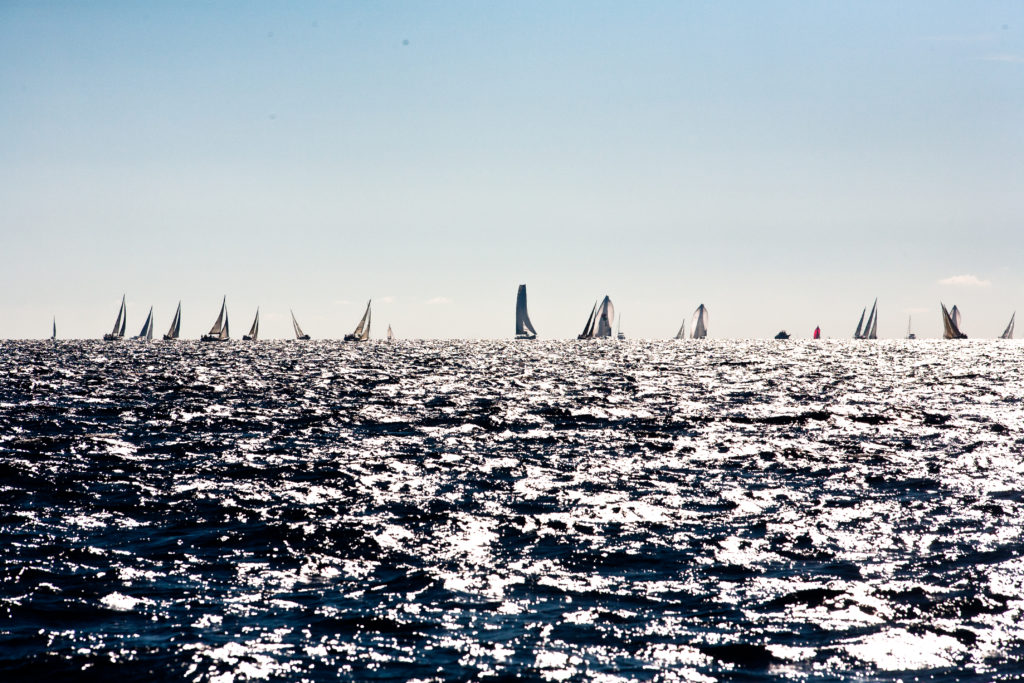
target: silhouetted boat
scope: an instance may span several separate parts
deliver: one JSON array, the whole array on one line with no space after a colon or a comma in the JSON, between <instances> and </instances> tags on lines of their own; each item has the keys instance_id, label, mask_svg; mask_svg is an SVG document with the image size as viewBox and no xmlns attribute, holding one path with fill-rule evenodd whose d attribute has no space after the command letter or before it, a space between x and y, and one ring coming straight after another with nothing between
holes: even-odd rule
<instances>
[{"instance_id":1,"label":"silhouetted boat","mask_svg":"<svg viewBox=\"0 0 1024 683\"><path fill-rule=\"evenodd\" d=\"M290 310L291 315L295 334L297 340L309 340L310 336L304 333L298 323L294 315L293 311Z\"/></svg>"},{"instance_id":2,"label":"silhouetted boat","mask_svg":"<svg viewBox=\"0 0 1024 683\"><path fill-rule=\"evenodd\" d=\"M258 308L253 322L248 334L243 335L243 341L257 341L259 332L259 308Z\"/></svg>"},{"instance_id":3,"label":"silhouetted boat","mask_svg":"<svg viewBox=\"0 0 1024 683\"><path fill-rule=\"evenodd\" d=\"M371 301L368 301L366 309L355 330L350 334L344 335L344 341L365 341L369 340L371 319Z\"/></svg>"},{"instance_id":4,"label":"silhouetted boat","mask_svg":"<svg viewBox=\"0 0 1024 683\"><path fill-rule=\"evenodd\" d=\"M1014 312L1010 320L1008 325L1000 337L1002 339L1013 339L1014 326L1015 312Z\"/></svg>"},{"instance_id":5,"label":"silhouetted boat","mask_svg":"<svg viewBox=\"0 0 1024 683\"><path fill-rule=\"evenodd\" d=\"M181 303L180 300L175 314L168 332L163 337L164 340L174 340L179 338L181 321Z\"/></svg>"},{"instance_id":6,"label":"silhouetted boat","mask_svg":"<svg viewBox=\"0 0 1024 683\"><path fill-rule=\"evenodd\" d=\"M516 306L516 316L515 339L528 340L536 339L537 335L536 331L532 325L527 310L527 302L526 285L522 284L518 287Z\"/></svg>"},{"instance_id":7,"label":"silhouetted boat","mask_svg":"<svg viewBox=\"0 0 1024 683\"><path fill-rule=\"evenodd\" d=\"M784 330L782 330L775 335L774 339L779 340L786 340L790 338L790 335Z\"/></svg>"},{"instance_id":8,"label":"silhouetted boat","mask_svg":"<svg viewBox=\"0 0 1024 683\"><path fill-rule=\"evenodd\" d=\"M707 337L709 318L708 312L704 304L700 304L693 315L690 327L690 336L694 339L703 339Z\"/></svg>"},{"instance_id":9,"label":"silhouetted boat","mask_svg":"<svg viewBox=\"0 0 1024 683\"><path fill-rule=\"evenodd\" d=\"M862 314L853 338L856 339L877 339L877 297L873 304L870 314L865 325L864 320L864 316L867 309L865 308Z\"/></svg>"},{"instance_id":10,"label":"silhouetted boat","mask_svg":"<svg viewBox=\"0 0 1024 683\"><path fill-rule=\"evenodd\" d=\"M153 336L153 309L151 307L142 329L136 339L152 340Z\"/></svg>"},{"instance_id":11,"label":"silhouetted boat","mask_svg":"<svg viewBox=\"0 0 1024 683\"><path fill-rule=\"evenodd\" d=\"M947 311L946 307L940 302L942 314L944 331L943 338L948 339L966 339L967 335L962 332L959 327L959 321L960 315L955 305L951 311Z\"/></svg>"},{"instance_id":12,"label":"silhouetted boat","mask_svg":"<svg viewBox=\"0 0 1024 683\"><path fill-rule=\"evenodd\" d=\"M621 314L616 322L617 331L616 336L617 340L623 341L626 340L626 336L621 330Z\"/></svg>"},{"instance_id":13,"label":"silhouetted boat","mask_svg":"<svg viewBox=\"0 0 1024 683\"><path fill-rule=\"evenodd\" d=\"M125 334L126 322L126 310L125 297L123 294L121 305L112 332L104 335L103 339L107 341L119 340L123 338Z\"/></svg>"},{"instance_id":14,"label":"silhouetted boat","mask_svg":"<svg viewBox=\"0 0 1024 683\"><path fill-rule=\"evenodd\" d=\"M229 337L229 328L228 313L226 307L226 295L222 302L222 307L216 321L213 326L207 334L201 337L201 341L208 342L228 341Z\"/></svg>"},{"instance_id":15,"label":"silhouetted boat","mask_svg":"<svg viewBox=\"0 0 1024 683\"><path fill-rule=\"evenodd\" d=\"M53 324L51 340L56 341L57 336L55 320L55 316L53 319Z\"/></svg>"},{"instance_id":16,"label":"silhouetted boat","mask_svg":"<svg viewBox=\"0 0 1024 683\"><path fill-rule=\"evenodd\" d=\"M394 337L391 327L389 323L387 330L387 335L386 337L388 342L392 342Z\"/></svg>"},{"instance_id":17,"label":"silhouetted boat","mask_svg":"<svg viewBox=\"0 0 1024 683\"><path fill-rule=\"evenodd\" d=\"M578 339L606 338L612 336L612 325L614 317L614 308L608 296L605 296L600 304L595 304L585 327L582 333L578 335Z\"/></svg>"},{"instance_id":18,"label":"silhouetted boat","mask_svg":"<svg viewBox=\"0 0 1024 683\"><path fill-rule=\"evenodd\" d=\"M816 326L814 330L812 338L816 340L821 338L820 337L820 326Z\"/></svg>"},{"instance_id":19,"label":"silhouetted boat","mask_svg":"<svg viewBox=\"0 0 1024 683\"><path fill-rule=\"evenodd\" d=\"M908 315L908 323L907 334L906 339L911 340L916 339L916 335L911 330L911 325L912 317Z\"/></svg>"}]
</instances>

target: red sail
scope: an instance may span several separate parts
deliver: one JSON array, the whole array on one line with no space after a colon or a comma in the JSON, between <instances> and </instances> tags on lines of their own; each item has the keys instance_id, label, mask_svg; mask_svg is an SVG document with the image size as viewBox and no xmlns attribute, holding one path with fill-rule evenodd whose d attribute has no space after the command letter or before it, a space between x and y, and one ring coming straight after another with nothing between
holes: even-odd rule
<instances>
[{"instance_id":1,"label":"red sail","mask_svg":"<svg viewBox=\"0 0 1024 683\"><path fill-rule=\"evenodd\" d=\"M813 334L813 339L819 339L820 337L820 327L816 327Z\"/></svg>"}]
</instances>

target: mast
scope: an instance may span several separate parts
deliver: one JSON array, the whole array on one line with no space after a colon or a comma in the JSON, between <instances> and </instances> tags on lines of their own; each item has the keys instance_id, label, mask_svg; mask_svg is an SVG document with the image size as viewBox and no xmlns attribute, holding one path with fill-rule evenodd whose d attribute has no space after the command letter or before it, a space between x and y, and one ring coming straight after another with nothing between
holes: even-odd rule
<instances>
[{"instance_id":1,"label":"mast","mask_svg":"<svg viewBox=\"0 0 1024 683\"><path fill-rule=\"evenodd\" d=\"M1015 311L1012 316L1008 325L1002 334L1000 338L1003 339L1013 339Z\"/></svg>"},{"instance_id":2,"label":"mast","mask_svg":"<svg viewBox=\"0 0 1024 683\"><path fill-rule=\"evenodd\" d=\"M855 339L859 339L863 338L862 333L862 329L865 317L867 311L866 307L862 310L862 314L859 321L855 332L853 338Z\"/></svg>"},{"instance_id":3,"label":"mast","mask_svg":"<svg viewBox=\"0 0 1024 683\"><path fill-rule=\"evenodd\" d=\"M691 325L691 338L698 339L703 339L707 337L707 327L709 320L708 312L703 302L695 312L692 318Z\"/></svg>"}]
</instances>

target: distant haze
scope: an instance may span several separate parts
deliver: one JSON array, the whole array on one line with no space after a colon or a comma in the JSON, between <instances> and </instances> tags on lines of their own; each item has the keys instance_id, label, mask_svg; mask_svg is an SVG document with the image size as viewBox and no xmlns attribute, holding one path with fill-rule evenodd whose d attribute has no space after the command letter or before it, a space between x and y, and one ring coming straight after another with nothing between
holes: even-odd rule
<instances>
[{"instance_id":1,"label":"distant haze","mask_svg":"<svg viewBox=\"0 0 1024 683\"><path fill-rule=\"evenodd\" d=\"M311 337L340 337L354 328L368 299L374 298L373 336L380 337L390 322L397 337L511 337L517 285L528 284L530 316L541 338L575 337L596 300L609 294L628 337L671 337L701 302L709 307L711 337L770 337L783 327L795 336L850 337L862 309L879 297L880 337L905 336L909 314L918 337L940 335L939 301L959 305L968 336L995 337L1024 302L1024 86L1024 4L1018 2L712 3L224 3L0 3L0 338L48 337L54 314L61 337L99 337L113 326L122 293L127 293L129 334L137 334L152 304L161 336L182 299L182 336L196 338L210 327L226 294L233 336L242 336L260 306L263 336L290 337L290 308Z\"/></svg>"}]
</instances>

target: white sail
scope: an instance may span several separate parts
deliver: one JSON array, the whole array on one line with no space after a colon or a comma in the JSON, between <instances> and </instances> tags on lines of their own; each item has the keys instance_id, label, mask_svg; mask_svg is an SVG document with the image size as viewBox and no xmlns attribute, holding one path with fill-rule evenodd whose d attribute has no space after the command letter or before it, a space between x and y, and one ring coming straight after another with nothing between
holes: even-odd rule
<instances>
[{"instance_id":1,"label":"white sail","mask_svg":"<svg viewBox=\"0 0 1024 683\"><path fill-rule=\"evenodd\" d=\"M126 326L126 308L125 295L123 295L122 300L116 320L111 332L103 335L103 340L117 340L124 337Z\"/></svg>"},{"instance_id":2,"label":"white sail","mask_svg":"<svg viewBox=\"0 0 1024 683\"><path fill-rule=\"evenodd\" d=\"M862 310L862 314L859 320L857 327L853 336L854 339L859 339L863 338L862 331L865 318L867 311L866 307Z\"/></svg>"},{"instance_id":3,"label":"white sail","mask_svg":"<svg viewBox=\"0 0 1024 683\"><path fill-rule=\"evenodd\" d=\"M608 296L605 296L600 306L595 330L593 336L600 338L611 337L612 335L614 316L614 308Z\"/></svg>"},{"instance_id":4,"label":"white sail","mask_svg":"<svg viewBox=\"0 0 1024 683\"><path fill-rule=\"evenodd\" d=\"M290 310L291 315L293 324L294 331L297 339L309 339L309 336L304 333L298 323L294 315L294 312Z\"/></svg>"},{"instance_id":5,"label":"white sail","mask_svg":"<svg viewBox=\"0 0 1024 683\"><path fill-rule=\"evenodd\" d=\"M878 322L877 309L877 297L873 304L868 324L865 330L866 339L877 339L877 326Z\"/></svg>"},{"instance_id":6,"label":"white sail","mask_svg":"<svg viewBox=\"0 0 1024 683\"><path fill-rule=\"evenodd\" d=\"M142 329L137 337L140 338L150 340L152 339L153 317L153 308L151 307Z\"/></svg>"},{"instance_id":7,"label":"white sail","mask_svg":"<svg viewBox=\"0 0 1024 683\"><path fill-rule=\"evenodd\" d=\"M691 338L698 339L706 338L709 319L709 314L704 304L700 304L693 316L691 323Z\"/></svg>"},{"instance_id":8,"label":"white sail","mask_svg":"<svg viewBox=\"0 0 1024 683\"><path fill-rule=\"evenodd\" d=\"M394 337L391 327L389 323L387 330L387 339L388 341L392 341Z\"/></svg>"},{"instance_id":9,"label":"white sail","mask_svg":"<svg viewBox=\"0 0 1024 683\"><path fill-rule=\"evenodd\" d=\"M223 330L226 312L226 295L222 302L222 307L220 310L218 317L208 333L209 336L221 337Z\"/></svg>"},{"instance_id":10,"label":"white sail","mask_svg":"<svg viewBox=\"0 0 1024 683\"><path fill-rule=\"evenodd\" d=\"M180 333L181 313L181 303L180 300L177 309L168 332L164 335L164 339L177 339Z\"/></svg>"},{"instance_id":11,"label":"white sail","mask_svg":"<svg viewBox=\"0 0 1024 683\"><path fill-rule=\"evenodd\" d=\"M248 334L243 336L245 340L256 341L258 340L259 328L259 310L258 308L253 322Z\"/></svg>"},{"instance_id":12,"label":"white sail","mask_svg":"<svg viewBox=\"0 0 1024 683\"><path fill-rule=\"evenodd\" d=\"M220 341L229 339L229 324L228 313L226 307L226 295L222 302L222 307L216 321L208 334L200 338L204 341Z\"/></svg>"},{"instance_id":13,"label":"white sail","mask_svg":"<svg viewBox=\"0 0 1024 683\"><path fill-rule=\"evenodd\" d=\"M365 341L369 339L371 322L371 308L372 300L369 300L366 309L355 330L350 334L345 335L345 340L350 341Z\"/></svg>"},{"instance_id":14,"label":"white sail","mask_svg":"<svg viewBox=\"0 0 1024 683\"><path fill-rule=\"evenodd\" d=\"M535 338L537 334L529 318L527 310L527 304L526 285L522 284L518 287L516 306L516 338Z\"/></svg>"},{"instance_id":15,"label":"white sail","mask_svg":"<svg viewBox=\"0 0 1024 683\"><path fill-rule=\"evenodd\" d=\"M1008 325L1000 337L1002 339L1013 339L1014 326L1015 312L1014 312L1010 320Z\"/></svg>"},{"instance_id":16,"label":"white sail","mask_svg":"<svg viewBox=\"0 0 1024 683\"><path fill-rule=\"evenodd\" d=\"M947 311L946 307L940 303L942 314L944 331L943 336L946 339L964 339L968 337L959 329L959 323L955 320L951 311ZM953 312L959 313L954 305Z\"/></svg>"},{"instance_id":17,"label":"white sail","mask_svg":"<svg viewBox=\"0 0 1024 683\"><path fill-rule=\"evenodd\" d=\"M958 331L961 326L961 315L956 304L949 311L949 316L953 324Z\"/></svg>"},{"instance_id":18,"label":"white sail","mask_svg":"<svg viewBox=\"0 0 1024 683\"><path fill-rule=\"evenodd\" d=\"M687 338L687 322L684 317L684 319L676 335L675 334L675 339L683 339Z\"/></svg>"}]
</instances>

